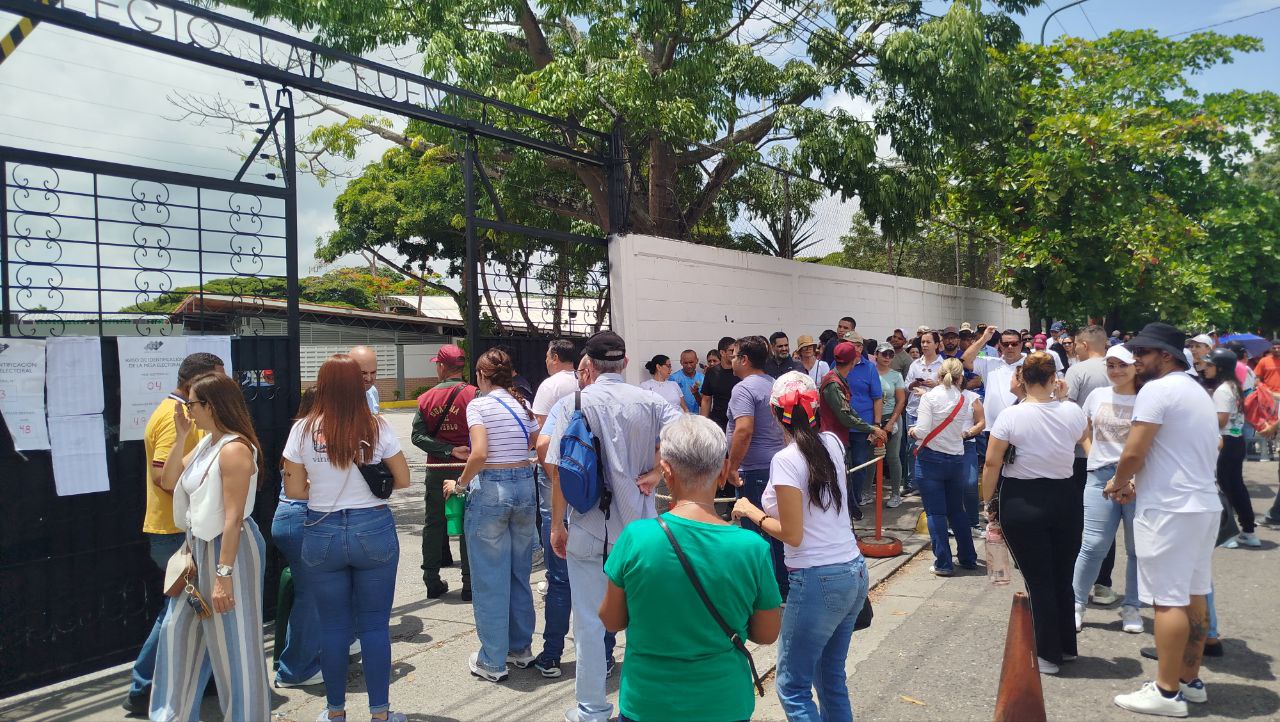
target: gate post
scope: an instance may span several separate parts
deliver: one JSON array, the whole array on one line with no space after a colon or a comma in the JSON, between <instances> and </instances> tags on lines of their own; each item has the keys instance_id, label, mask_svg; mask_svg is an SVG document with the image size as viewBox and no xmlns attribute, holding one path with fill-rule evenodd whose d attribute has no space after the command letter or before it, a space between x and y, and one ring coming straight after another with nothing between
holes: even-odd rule
<instances>
[{"instance_id":1,"label":"gate post","mask_svg":"<svg viewBox=\"0 0 1280 722\"><path fill-rule=\"evenodd\" d=\"M480 304L478 280L478 272L479 254L474 221L476 208L474 174L475 176L475 138L469 135L464 140L464 160L463 171L465 202L465 260L463 281L466 303L464 311L465 327L468 346L466 356L473 383L475 379L474 371L476 359L479 353L479 312Z\"/></svg>"},{"instance_id":2,"label":"gate post","mask_svg":"<svg viewBox=\"0 0 1280 722\"><path fill-rule=\"evenodd\" d=\"M621 118L616 116L610 132L606 167L609 206L608 222L609 226L605 235L625 233L628 225L626 174L625 163L625 148L623 140L623 127Z\"/></svg>"},{"instance_id":3,"label":"gate post","mask_svg":"<svg viewBox=\"0 0 1280 722\"><path fill-rule=\"evenodd\" d=\"M284 152L282 174L288 192L285 198L285 212L288 352L293 367L292 374L295 381L286 388L287 407L291 412L297 408L301 396L299 282L298 256L297 197L295 143L294 106L291 90L283 87L277 96L277 104L284 111ZM283 98L288 104L280 103Z\"/></svg>"}]
</instances>

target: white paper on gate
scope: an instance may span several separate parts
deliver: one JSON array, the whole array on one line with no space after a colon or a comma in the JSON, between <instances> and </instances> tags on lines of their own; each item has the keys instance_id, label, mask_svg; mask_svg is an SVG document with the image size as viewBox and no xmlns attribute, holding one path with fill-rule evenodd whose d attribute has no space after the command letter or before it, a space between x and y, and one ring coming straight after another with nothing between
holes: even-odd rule
<instances>
[{"instance_id":1,"label":"white paper on gate","mask_svg":"<svg viewBox=\"0 0 1280 722\"><path fill-rule=\"evenodd\" d=\"M101 339L97 337L62 337L48 339L46 343L46 379L48 412L49 417L95 414L102 414L104 409L103 374L101 358Z\"/></svg>"},{"instance_id":2,"label":"white paper on gate","mask_svg":"<svg viewBox=\"0 0 1280 722\"><path fill-rule=\"evenodd\" d=\"M143 439L146 425L153 411L177 385L177 371L187 353L187 339L183 337L119 337L117 341L120 372L121 402L119 440L124 441Z\"/></svg>"},{"instance_id":3,"label":"white paper on gate","mask_svg":"<svg viewBox=\"0 0 1280 722\"><path fill-rule=\"evenodd\" d=\"M49 423L52 463L56 489L59 496L65 496L110 490L106 459L106 441L103 414L90 415L50 417Z\"/></svg>"},{"instance_id":4,"label":"white paper on gate","mask_svg":"<svg viewBox=\"0 0 1280 722\"><path fill-rule=\"evenodd\" d=\"M214 354L222 360L226 375L235 378L233 368L231 353L231 336L185 336L187 344L186 351L188 355L200 352L206 352Z\"/></svg>"},{"instance_id":5,"label":"white paper on gate","mask_svg":"<svg viewBox=\"0 0 1280 722\"><path fill-rule=\"evenodd\" d=\"M45 418L44 382L46 361L45 351L46 345L43 339L0 338L0 409L18 450L44 450L50 448Z\"/></svg>"}]
</instances>

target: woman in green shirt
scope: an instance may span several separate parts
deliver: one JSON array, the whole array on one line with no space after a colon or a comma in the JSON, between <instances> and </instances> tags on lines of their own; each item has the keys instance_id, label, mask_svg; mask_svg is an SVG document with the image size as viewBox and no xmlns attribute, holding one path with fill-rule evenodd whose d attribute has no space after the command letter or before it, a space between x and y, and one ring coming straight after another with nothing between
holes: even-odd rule
<instances>
[{"instance_id":1,"label":"woman in green shirt","mask_svg":"<svg viewBox=\"0 0 1280 722\"><path fill-rule=\"evenodd\" d=\"M888 479L891 496L885 502L885 506L892 508L900 506L903 477L902 461L900 457L900 447L903 435L903 429L900 421L905 407L906 387L904 378L900 372L892 368L897 353L891 344L882 342L877 349L875 358L883 392L882 417L879 423L889 436L886 445L886 461L888 469Z\"/></svg>"},{"instance_id":2,"label":"woman in green shirt","mask_svg":"<svg viewBox=\"0 0 1280 722\"><path fill-rule=\"evenodd\" d=\"M630 523L608 555L604 570L610 581L599 613L607 631L627 630L627 649L621 677L620 722L747 720L753 715L755 698L750 666L703 605L658 521L650 519ZM684 552L716 611L737 634L759 644L772 644L779 634L781 597L776 582L768 543L755 533L727 523L716 514L713 499L727 449L725 434L706 417L686 415L665 427L660 436L660 466L673 498L671 510L662 516Z\"/></svg>"}]
</instances>

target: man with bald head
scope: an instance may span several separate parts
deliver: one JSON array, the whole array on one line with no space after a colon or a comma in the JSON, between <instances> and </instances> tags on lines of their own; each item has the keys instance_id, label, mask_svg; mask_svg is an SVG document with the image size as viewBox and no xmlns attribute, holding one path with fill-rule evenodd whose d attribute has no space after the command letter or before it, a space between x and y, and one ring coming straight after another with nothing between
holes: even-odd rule
<instances>
[{"instance_id":1,"label":"man with bald head","mask_svg":"<svg viewBox=\"0 0 1280 722\"><path fill-rule=\"evenodd\" d=\"M367 401L372 414L376 415L380 414L380 399L378 390L375 384L377 376L377 358L376 353L370 346L358 345L348 350L348 355L359 364Z\"/></svg>"}]
</instances>

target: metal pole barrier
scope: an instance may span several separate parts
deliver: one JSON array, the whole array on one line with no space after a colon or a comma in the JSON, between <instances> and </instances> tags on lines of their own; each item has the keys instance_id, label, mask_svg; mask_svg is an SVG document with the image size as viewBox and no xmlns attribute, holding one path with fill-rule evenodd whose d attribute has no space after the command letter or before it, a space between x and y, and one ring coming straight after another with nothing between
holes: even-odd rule
<instances>
[{"instance_id":1,"label":"metal pole barrier","mask_svg":"<svg viewBox=\"0 0 1280 722\"><path fill-rule=\"evenodd\" d=\"M873 460L854 469L860 469L871 464L876 464L875 491L875 536L868 539L858 539L858 545L864 556L875 558L893 557L904 553L901 541L895 537L883 535L883 481L884 473L885 445L882 440L873 447Z\"/></svg>"}]
</instances>

